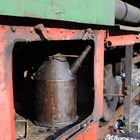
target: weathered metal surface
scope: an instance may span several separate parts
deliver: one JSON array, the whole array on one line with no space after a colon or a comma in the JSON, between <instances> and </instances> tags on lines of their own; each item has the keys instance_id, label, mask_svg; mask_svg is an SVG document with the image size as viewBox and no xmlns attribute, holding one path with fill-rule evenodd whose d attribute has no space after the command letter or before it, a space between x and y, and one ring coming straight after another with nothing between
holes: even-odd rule
<instances>
[{"instance_id":1,"label":"weathered metal surface","mask_svg":"<svg viewBox=\"0 0 140 140\"><path fill-rule=\"evenodd\" d=\"M126 130L130 132L132 131L131 128L130 119L131 115L132 101L131 94L132 96L132 65L133 49L133 45L128 45L130 46L126 46L125 51L125 82L126 90L126 94L124 102L124 108L125 110L124 115L126 120L125 124L126 126Z\"/></svg>"},{"instance_id":2,"label":"weathered metal surface","mask_svg":"<svg viewBox=\"0 0 140 140\"><path fill-rule=\"evenodd\" d=\"M133 27L129 26L119 25L117 23L116 28L117 26L120 30L131 31L136 32L140 32L140 27Z\"/></svg>"},{"instance_id":3,"label":"weathered metal surface","mask_svg":"<svg viewBox=\"0 0 140 140\"><path fill-rule=\"evenodd\" d=\"M83 30L77 30L73 29L72 31L72 29L58 28L48 28L43 26L45 25L41 24L36 25L33 29L32 27L31 29L32 32L36 31L36 29L40 30L40 34L38 33L37 33L40 37L42 40L52 40L50 39L55 40L71 40L69 39L73 40L72 39L74 40L81 39L85 33L85 31Z\"/></svg>"},{"instance_id":4,"label":"weathered metal surface","mask_svg":"<svg viewBox=\"0 0 140 140\"><path fill-rule=\"evenodd\" d=\"M66 125L70 124L76 120L76 87L74 79L70 74L68 70L69 66L68 63L64 57L56 57L56 60L55 58L51 60L47 61L39 68L39 73L38 71L36 76L37 84L36 99L35 108L35 120L39 125L51 127L62 127Z\"/></svg>"},{"instance_id":5,"label":"weathered metal surface","mask_svg":"<svg viewBox=\"0 0 140 140\"><path fill-rule=\"evenodd\" d=\"M71 140L75 139L76 140L94 140L92 139L97 140L97 136L98 126L98 122L94 122L96 123L92 123L88 126L87 127L85 131L83 133L79 132L77 133L77 137L76 135L72 137L71 136Z\"/></svg>"},{"instance_id":6,"label":"weathered metal surface","mask_svg":"<svg viewBox=\"0 0 140 140\"><path fill-rule=\"evenodd\" d=\"M95 46L94 57L93 61L94 65L94 83L95 87L94 89L95 93L95 97L94 108L93 113L83 121L80 123L74 126L61 135L57 137L58 140L60 139L64 140L68 138L71 139L82 140L86 140L87 138L93 140L91 139L97 140L97 131L99 126L98 121L102 116L103 114L103 75L104 69L103 71L104 63L104 45L105 31L103 30L96 30L94 31L93 31Z\"/></svg>"},{"instance_id":7,"label":"weathered metal surface","mask_svg":"<svg viewBox=\"0 0 140 140\"><path fill-rule=\"evenodd\" d=\"M76 121L77 119L76 115L77 111L76 106L76 82L74 77L70 72L69 68L69 64L64 56L61 56L61 54L57 54L59 55L50 56L48 61L45 61L39 68L35 77L36 81L36 88L37 86L35 101L35 122L39 125L50 127L63 127L72 123Z\"/></svg>"},{"instance_id":8,"label":"weathered metal surface","mask_svg":"<svg viewBox=\"0 0 140 140\"><path fill-rule=\"evenodd\" d=\"M139 93L140 89L140 78L139 73L140 75L140 70L138 69L132 69L132 65L133 61L132 62L133 54L133 47L131 44L130 46L126 46L125 70L125 80L126 90L126 94L124 102L125 112L124 111L125 123L125 130L129 132L139 133L139 129L140 115L140 108L137 102L139 102L139 99L137 99L140 92Z\"/></svg>"},{"instance_id":9,"label":"weathered metal surface","mask_svg":"<svg viewBox=\"0 0 140 140\"><path fill-rule=\"evenodd\" d=\"M11 65L12 59L12 50L14 46L15 43L19 41L29 41L40 40L40 37L33 31L31 27L17 27L11 28L8 26L0 26L0 30L1 38L0 36L1 44L1 62L0 60L1 80L2 81L0 84L1 89L0 96L0 108L2 111L2 113L0 113L0 124L1 129L0 133L0 137L7 140L7 139L11 139L13 140L14 130L13 108L13 104L12 99L13 98L12 93L12 77L10 73L12 73L12 69ZM95 99L97 104L94 114L95 113L100 111L97 109L101 109L100 112L101 116L102 114L102 105L103 107L102 100L101 101L103 95L102 92L102 79L103 59L104 61L103 53L104 39L104 35L105 31L95 31L98 35L97 39L95 36L95 40L99 42L94 44L99 48L98 52L96 49L94 60L96 60L95 67L94 66L95 72L95 80L96 84L95 89L96 95ZM91 116L85 120L82 124L79 124L75 126L66 133L64 133L63 137L66 137L74 134L78 131L81 132L82 133L87 130L87 126L92 125L93 116ZM58 36L54 39L57 40L65 40ZM70 36L72 39L75 35L76 34L72 35L71 34L70 32ZM52 35L50 39L53 39ZM83 135L79 133L78 135ZM65 32L65 28L63 31ZM59 29L56 30L60 31ZM84 137L80 136L82 137L81 139ZM7 87L5 88L2 87ZM100 114L99 117L100 119ZM80 131L79 130L83 129Z\"/></svg>"},{"instance_id":10,"label":"weathered metal surface","mask_svg":"<svg viewBox=\"0 0 140 140\"><path fill-rule=\"evenodd\" d=\"M55 131L51 133L49 129L48 128L35 125L34 123L29 120L27 120L23 117L16 113L15 114L15 121L16 135L16 139L18 140L22 139L27 140L44 140L48 138L49 136L54 134L57 130L53 130ZM25 137L26 135L26 139Z\"/></svg>"},{"instance_id":11,"label":"weathered metal surface","mask_svg":"<svg viewBox=\"0 0 140 140\"><path fill-rule=\"evenodd\" d=\"M60 127L60 128L70 124L76 121L77 120L76 113L77 115L76 98L76 85L74 80L70 80L58 81L57 80L53 81L42 80L36 79L37 81L37 88L35 108L35 122L39 125L50 127Z\"/></svg>"},{"instance_id":12,"label":"weathered metal surface","mask_svg":"<svg viewBox=\"0 0 140 140\"><path fill-rule=\"evenodd\" d=\"M121 115L123 115L124 111L124 106L123 105L121 106L116 110L115 114L112 119L108 122L108 124L104 126L99 128L98 133L98 140L103 140L107 134L111 134L111 132L110 127L114 126L114 125Z\"/></svg>"},{"instance_id":13,"label":"weathered metal surface","mask_svg":"<svg viewBox=\"0 0 140 140\"><path fill-rule=\"evenodd\" d=\"M95 44L94 61L94 87L95 91L94 95L95 93L94 109L93 114L94 120L99 120L103 115L103 89L104 73L104 44L105 32L104 30L100 30L98 31L94 31L94 40Z\"/></svg>"},{"instance_id":14,"label":"weathered metal surface","mask_svg":"<svg viewBox=\"0 0 140 140\"><path fill-rule=\"evenodd\" d=\"M76 98L77 94L76 85L76 79L75 75L79 67L88 53L91 48L90 46L87 46L85 50L82 53L77 59L71 67L72 68L69 68L69 64L64 55L58 54L51 56L49 56L49 60L44 62L39 68L35 77L37 90L36 89L35 110L35 119L36 123L43 126L54 127L60 127L60 128L68 125L76 121L77 119L77 115L76 117L77 111L77 103Z\"/></svg>"},{"instance_id":15,"label":"weathered metal surface","mask_svg":"<svg viewBox=\"0 0 140 140\"><path fill-rule=\"evenodd\" d=\"M121 22L125 21L123 22L138 23L140 22L140 9L131 5L120 0L116 0L115 16L116 21L117 20L120 20Z\"/></svg>"},{"instance_id":16,"label":"weathered metal surface","mask_svg":"<svg viewBox=\"0 0 140 140\"><path fill-rule=\"evenodd\" d=\"M112 118L116 110L119 99L120 98L116 96L122 95L121 94L120 89L122 85L121 86L122 81L121 83L122 80L121 77L118 76L114 77L113 74L113 68L112 64L109 64L105 66L104 69L105 69L104 72L104 98L105 96L104 101L104 108L103 119L102 117L103 122L110 121Z\"/></svg>"},{"instance_id":17,"label":"weathered metal surface","mask_svg":"<svg viewBox=\"0 0 140 140\"><path fill-rule=\"evenodd\" d=\"M70 69L71 73L74 75L75 75L81 65L83 61L87 55L91 48L90 46L87 46L85 50L84 50L80 56L72 65Z\"/></svg>"},{"instance_id":18,"label":"weathered metal surface","mask_svg":"<svg viewBox=\"0 0 140 140\"><path fill-rule=\"evenodd\" d=\"M136 34L131 34L127 35L123 35L111 36L112 35L108 36L107 35L106 42L107 47L123 46L126 45L134 45L136 43L140 43L140 36Z\"/></svg>"},{"instance_id":19,"label":"weathered metal surface","mask_svg":"<svg viewBox=\"0 0 140 140\"><path fill-rule=\"evenodd\" d=\"M62 0L29 0L31 1L26 0L22 1L13 0L7 1L9 0L1 0L0 3L0 14L3 15L13 16L30 17L40 18L47 19L60 20L78 22L82 23L101 24L105 24L112 25L114 24L115 10L115 0L108 0L104 1L100 0L83 0L82 2L79 0L66 0L68 1ZM109 9L108 6L108 5L110 5Z\"/></svg>"},{"instance_id":20,"label":"weathered metal surface","mask_svg":"<svg viewBox=\"0 0 140 140\"><path fill-rule=\"evenodd\" d=\"M0 80L0 109L2 113L0 113L0 130L1 128L0 134L0 138L6 140L15 140L14 121L14 114L13 95L12 76L12 51L16 42L25 41L31 41L40 40L40 37L33 31L31 27L15 27L13 28L9 26L0 26L0 45L1 43L0 52L0 72L1 73ZM58 36L54 39L63 39L59 36ZM69 36L75 36L75 34L72 34Z\"/></svg>"},{"instance_id":21,"label":"weathered metal surface","mask_svg":"<svg viewBox=\"0 0 140 140\"><path fill-rule=\"evenodd\" d=\"M13 99L12 82L12 55L7 55L7 41L4 37L6 34L5 30L0 29L0 113L1 111L0 116L0 139L5 140L13 140L15 139L14 126L14 110ZM9 72L10 70L10 74Z\"/></svg>"}]
</instances>

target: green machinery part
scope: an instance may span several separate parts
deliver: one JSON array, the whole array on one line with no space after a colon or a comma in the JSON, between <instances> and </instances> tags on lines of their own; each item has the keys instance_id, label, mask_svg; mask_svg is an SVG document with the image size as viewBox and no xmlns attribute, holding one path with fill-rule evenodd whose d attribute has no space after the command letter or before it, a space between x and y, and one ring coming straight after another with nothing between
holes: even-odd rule
<instances>
[{"instance_id":1,"label":"green machinery part","mask_svg":"<svg viewBox=\"0 0 140 140\"><path fill-rule=\"evenodd\" d=\"M9 16L27 17L31 17L44 19L57 20L74 22L83 23L93 24L108 25L114 25L115 15L115 0L0 0L0 15Z\"/></svg>"}]
</instances>

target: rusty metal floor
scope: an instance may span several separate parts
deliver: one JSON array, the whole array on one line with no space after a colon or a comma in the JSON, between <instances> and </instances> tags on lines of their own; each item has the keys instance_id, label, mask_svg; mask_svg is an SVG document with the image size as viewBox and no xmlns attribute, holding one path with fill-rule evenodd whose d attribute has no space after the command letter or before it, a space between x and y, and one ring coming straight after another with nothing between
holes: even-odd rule
<instances>
[{"instance_id":1,"label":"rusty metal floor","mask_svg":"<svg viewBox=\"0 0 140 140\"><path fill-rule=\"evenodd\" d=\"M56 130L52 131L54 132L50 132L50 130L45 127L41 127L36 125L29 120L25 120L25 118L24 118L18 114L16 114L15 117L16 134L16 139L18 140L22 140L20 139L25 140L45 140L50 136L56 132Z\"/></svg>"},{"instance_id":2,"label":"rusty metal floor","mask_svg":"<svg viewBox=\"0 0 140 140\"><path fill-rule=\"evenodd\" d=\"M67 130L74 125L80 122L86 117L87 117L87 116L86 112L82 112L80 115L80 116L77 122L73 124L62 129L51 129L51 130L45 127L38 126L33 123L32 121L28 120L27 120L23 117L16 113L15 114L15 118L16 134L16 140L53 140L58 136Z\"/></svg>"}]
</instances>

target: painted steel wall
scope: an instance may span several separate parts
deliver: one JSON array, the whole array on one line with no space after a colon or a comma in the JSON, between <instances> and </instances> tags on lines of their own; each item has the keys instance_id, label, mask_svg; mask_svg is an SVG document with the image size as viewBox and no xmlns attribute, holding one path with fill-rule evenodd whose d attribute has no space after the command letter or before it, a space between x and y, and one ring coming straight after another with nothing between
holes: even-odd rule
<instances>
[{"instance_id":1,"label":"painted steel wall","mask_svg":"<svg viewBox=\"0 0 140 140\"><path fill-rule=\"evenodd\" d=\"M15 16L28 17L33 17L47 19L53 19L60 20L77 22L84 23L97 24L108 25L112 25L114 24L115 8L115 0L0 0L0 14L3 15Z\"/></svg>"}]
</instances>

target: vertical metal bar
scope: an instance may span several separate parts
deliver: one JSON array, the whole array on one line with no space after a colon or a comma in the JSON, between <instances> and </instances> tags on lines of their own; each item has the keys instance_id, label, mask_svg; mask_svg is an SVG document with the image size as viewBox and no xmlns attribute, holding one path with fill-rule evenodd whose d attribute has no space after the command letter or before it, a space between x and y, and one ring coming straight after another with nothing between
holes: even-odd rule
<instances>
[{"instance_id":1,"label":"vertical metal bar","mask_svg":"<svg viewBox=\"0 0 140 140\"><path fill-rule=\"evenodd\" d=\"M126 90L126 94L124 102L124 106L125 110L124 108L125 112L123 113L125 113L126 123L126 128L130 133L131 131L130 117L131 113L131 99L132 89L131 85L132 79L132 65L133 49L133 45L128 45L130 46L126 46L125 51L125 82Z\"/></svg>"},{"instance_id":2,"label":"vertical metal bar","mask_svg":"<svg viewBox=\"0 0 140 140\"><path fill-rule=\"evenodd\" d=\"M94 104L93 119L94 121L98 121L103 115L103 85L104 79L103 81L104 77L104 44L105 32L104 30L100 30L98 31L94 31L94 42L95 46L94 53L94 91L95 97Z\"/></svg>"},{"instance_id":3,"label":"vertical metal bar","mask_svg":"<svg viewBox=\"0 0 140 140\"><path fill-rule=\"evenodd\" d=\"M0 28L0 140L15 140L14 119L14 112L13 97L12 80L12 51L8 52L7 46L8 42L5 36L5 32L4 28Z\"/></svg>"}]
</instances>

